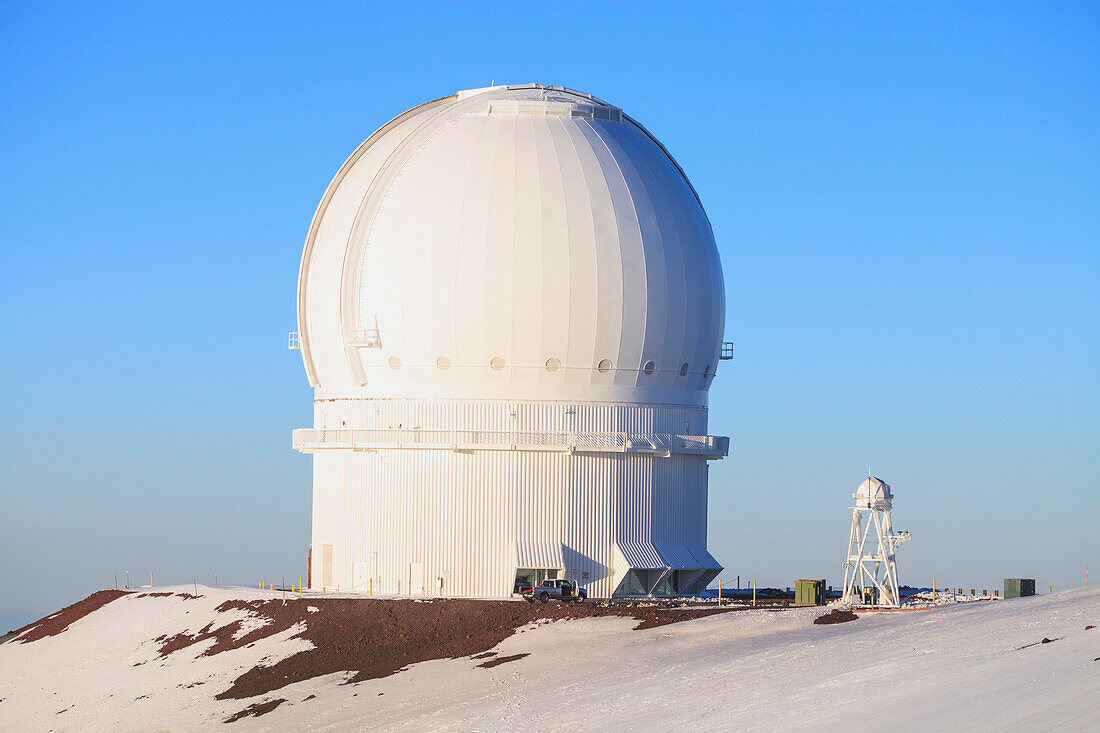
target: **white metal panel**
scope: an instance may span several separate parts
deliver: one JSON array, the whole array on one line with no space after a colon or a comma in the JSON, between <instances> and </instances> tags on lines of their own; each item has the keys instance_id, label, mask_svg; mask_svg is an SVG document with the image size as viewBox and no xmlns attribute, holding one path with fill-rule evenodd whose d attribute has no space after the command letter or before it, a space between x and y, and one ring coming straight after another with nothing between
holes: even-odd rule
<instances>
[{"instance_id":1,"label":"white metal panel","mask_svg":"<svg viewBox=\"0 0 1100 733\"><path fill-rule=\"evenodd\" d=\"M589 121L583 119L576 122L575 148L582 161L590 169L586 182L591 195L600 197L594 205L592 214L596 229L597 247L617 249L621 266L620 271L603 274L620 280L621 286L612 289L611 297L622 303L618 322L608 321L603 327L609 333L619 332L618 350L610 356L617 366L615 384L631 385L639 383L641 364L657 355L646 353L643 349L647 328L653 326L649 319L660 320L666 294L659 284L661 278L652 261L653 253L661 247L659 240L645 241L642 236L632 195L618 163L605 144L592 129Z\"/></svg>"},{"instance_id":2,"label":"white metal panel","mask_svg":"<svg viewBox=\"0 0 1100 733\"><path fill-rule=\"evenodd\" d=\"M672 464L668 458L611 454L605 457L558 454L491 452L469 454L426 450L382 450L367 452L344 450L314 455L319 466L330 465L332 472L319 468L315 496L314 543L334 544L333 586L344 589L357 584L352 560L379 557L375 588L395 593L399 582L408 593L408 563L422 562L429 587L442 577L449 577L443 594L473 597L505 597L510 594L520 538L546 546L554 542L563 556L554 566L574 571L594 597L612 594L620 574L630 567L662 567L666 565L647 537L663 509L652 503L655 464ZM702 542L703 536L691 532L705 523L704 508L699 516L685 519L679 531ZM629 537L616 546L614 535Z\"/></svg>"},{"instance_id":3,"label":"white metal panel","mask_svg":"<svg viewBox=\"0 0 1100 733\"><path fill-rule=\"evenodd\" d=\"M409 564L409 594L413 596L423 595L425 590L424 581L424 568L422 563L414 562Z\"/></svg>"},{"instance_id":4,"label":"white metal panel","mask_svg":"<svg viewBox=\"0 0 1100 733\"><path fill-rule=\"evenodd\" d=\"M691 569L703 569L703 565L694 556L684 544L667 542L663 543L659 542L654 545L666 566L676 570Z\"/></svg>"},{"instance_id":5,"label":"white metal panel","mask_svg":"<svg viewBox=\"0 0 1100 733\"><path fill-rule=\"evenodd\" d=\"M616 541L616 547L629 568L636 569L660 569L669 567L652 543L641 541Z\"/></svg>"},{"instance_id":6,"label":"white metal panel","mask_svg":"<svg viewBox=\"0 0 1100 733\"><path fill-rule=\"evenodd\" d=\"M702 544L696 543L688 543L686 546L696 560L698 567L707 570L721 570L723 566L716 560Z\"/></svg>"},{"instance_id":7,"label":"white metal panel","mask_svg":"<svg viewBox=\"0 0 1100 733\"><path fill-rule=\"evenodd\" d=\"M564 558L564 550L561 542L545 541L521 541L516 546L516 552L515 567L520 568L541 569L566 568L566 562Z\"/></svg>"}]
</instances>

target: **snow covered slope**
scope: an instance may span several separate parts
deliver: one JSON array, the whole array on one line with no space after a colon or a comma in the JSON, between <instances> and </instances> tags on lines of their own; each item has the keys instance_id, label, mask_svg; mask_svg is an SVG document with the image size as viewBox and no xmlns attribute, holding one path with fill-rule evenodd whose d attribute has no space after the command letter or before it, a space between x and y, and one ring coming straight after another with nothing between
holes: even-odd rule
<instances>
[{"instance_id":1,"label":"snow covered slope","mask_svg":"<svg viewBox=\"0 0 1100 733\"><path fill-rule=\"evenodd\" d=\"M855 622L823 626L810 623L823 609L740 611L638 631L632 619L610 617L527 625L492 648L496 655L427 661L390 676L345 685L350 674L335 672L299 681L250 699L214 699L256 664L270 665L313 647L300 633L309 619L263 637L264 618L222 605L232 599L272 598L270 593L200 588L200 596L122 597L70 624L65 631L27 643L0 644L0 728L16 730L188 730L222 721L247 708L271 711L228 724L231 729L302 730L400 729L483 730L515 726L548 729L664 730L677 726L763 730L792 729L812 724L829 730L852 726L865 731L920 727L978 730L1100 730L1100 629L1084 630L1100 623L1100 589L1080 589L1047 596L965 605L923 612L865 615ZM187 640L236 621L220 639ZM165 652L165 642L183 630L191 635ZM232 638L255 641L233 648ZM226 651L202 656L219 643Z\"/></svg>"}]
</instances>

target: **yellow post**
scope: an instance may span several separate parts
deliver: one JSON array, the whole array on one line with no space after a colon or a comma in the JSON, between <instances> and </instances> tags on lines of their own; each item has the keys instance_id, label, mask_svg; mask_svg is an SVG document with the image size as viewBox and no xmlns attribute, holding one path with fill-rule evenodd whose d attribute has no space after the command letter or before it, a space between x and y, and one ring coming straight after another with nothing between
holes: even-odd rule
<instances>
[{"instance_id":1,"label":"yellow post","mask_svg":"<svg viewBox=\"0 0 1100 733\"><path fill-rule=\"evenodd\" d=\"M718 606L721 606L722 598L722 582L720 578L719 580L718 599Z\"/></svg>"},{"instance_id":2,"label":"yellow post","mask_svg":"<svg viewBox=\"0 0 1100 733\"><path fill-rule=\"evenodd\" d=\"M934 577L932 580L932 600L933 606L935 603L935 589L936 585Z\"/></svg>"},{"instance_id":3,"label":"yellow post","mask_svg":"<svg viewBox=\"0 0 1100 733\"><path fill-rule=\"evenodd\" d=\"M369 578L369 594L373 596L373 578Z\"/></svg>"},{"instance_id":4,"label":"yellow post","mask_svg":"<svg viewBox=\"0 0 1100 733\"><path fill-rule=\"evenodd\" d=\"M150 571L150 586L152 589L153 585L153 573L154 572Z\"/></svg>"},{"instance_id":5,"label":"yellow post","mask_svg":"<svg viewBox=\"0 0 1100 733\"><path fill-rule=\"evenodd\" d=\"M325 594L326 590L324 586L322 588L322 593Z\"/></svg>"},{"instance_id":6,"label":"yellow post","mask_svg":"<svg viewBox=\"0 0 1100 733\"><path fill-rule=\"evenodd\" d=\"M753 580L753 604L754 608L757 605L756 600L756 580Z\"/></svg>"}]
</instances>

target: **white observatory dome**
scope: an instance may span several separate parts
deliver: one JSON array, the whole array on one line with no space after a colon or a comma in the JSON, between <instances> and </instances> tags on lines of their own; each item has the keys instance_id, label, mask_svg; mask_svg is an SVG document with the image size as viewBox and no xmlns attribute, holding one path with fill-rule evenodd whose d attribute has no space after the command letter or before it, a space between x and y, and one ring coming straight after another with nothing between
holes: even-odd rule
<instances>
[{"instance_id":1,"label":"white observatory dome","mask_svg":"<svg viewBox=\"0 0 1100 733\"><path fill-rule=\"evenodd\" d=\"M408 596L511 598L524 586L565 580L595 597L693 594L702 590L723 568L707 549L708 462L728 456L729 438L708 434L707 392L723 357L724 295L721 265L709 222L690 182L663 146L622 111L588 95L558 87L522 85L466 91L416 107L380 128L346 161L324 194L307 234L298 283L298 341L314 395L313 427L293 431L293 446L313 456L313 521L308 582L314 588Z\"/></svg>"},{"instance_id":2,"label":"white observatory dome","mask_svg":"<svg viewBox=\"0 0 1100 733\"><path fill-rule=\"evenodd\" d=\"M890 509L892 504L892 493L889 485L877 477L868 477L859 486L853 496L859 508L866 508L880 510Z\"/></svg>"},{"instance_id":3,"label":"white observatory dome","mask_svg":"<svg viewBox=\"0 0 1100 733\"><path fill-rule=\"evenodd\" d=\"M383 126L358 148L333 179L312 221L301 264L298 301L301 346L306 369L319 398L376 397L603 400L703 406L719 360L724 321L723 277L711 227L693 187L664 147L641 126L618 109L588 95L558 87L523 85L467 91L418 106Z\"/></svg>"}]
</instances>

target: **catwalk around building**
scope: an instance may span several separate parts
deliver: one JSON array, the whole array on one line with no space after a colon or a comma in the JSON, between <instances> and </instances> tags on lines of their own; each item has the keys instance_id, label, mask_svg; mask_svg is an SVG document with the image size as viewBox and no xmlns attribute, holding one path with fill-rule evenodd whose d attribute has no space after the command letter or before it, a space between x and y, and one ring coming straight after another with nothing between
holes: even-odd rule
<instances>
[{"instance_id":1,"label":"catwalk around building","mask_svg":"<svg viewBox=\"0 0 1100 733\"><path fill-rule=\"evenodd\" d=\"M423 104L391 120L362 144L341 168L322 198L306 239L298 284L298 332L291 335L315 392L314 428L294 430L293 446L314 456L311 587L415 596L510 597L517 584L552 577L575 579L593 596L695 593L717 575L721 566L707 550L708 461L728 455L728 439L708 435L707 394L723 355L724 285L711 227L693 187L663 146L625 113L589 95L557 87L522 85L471 90Z\"/></svg>"}]
</instances>

